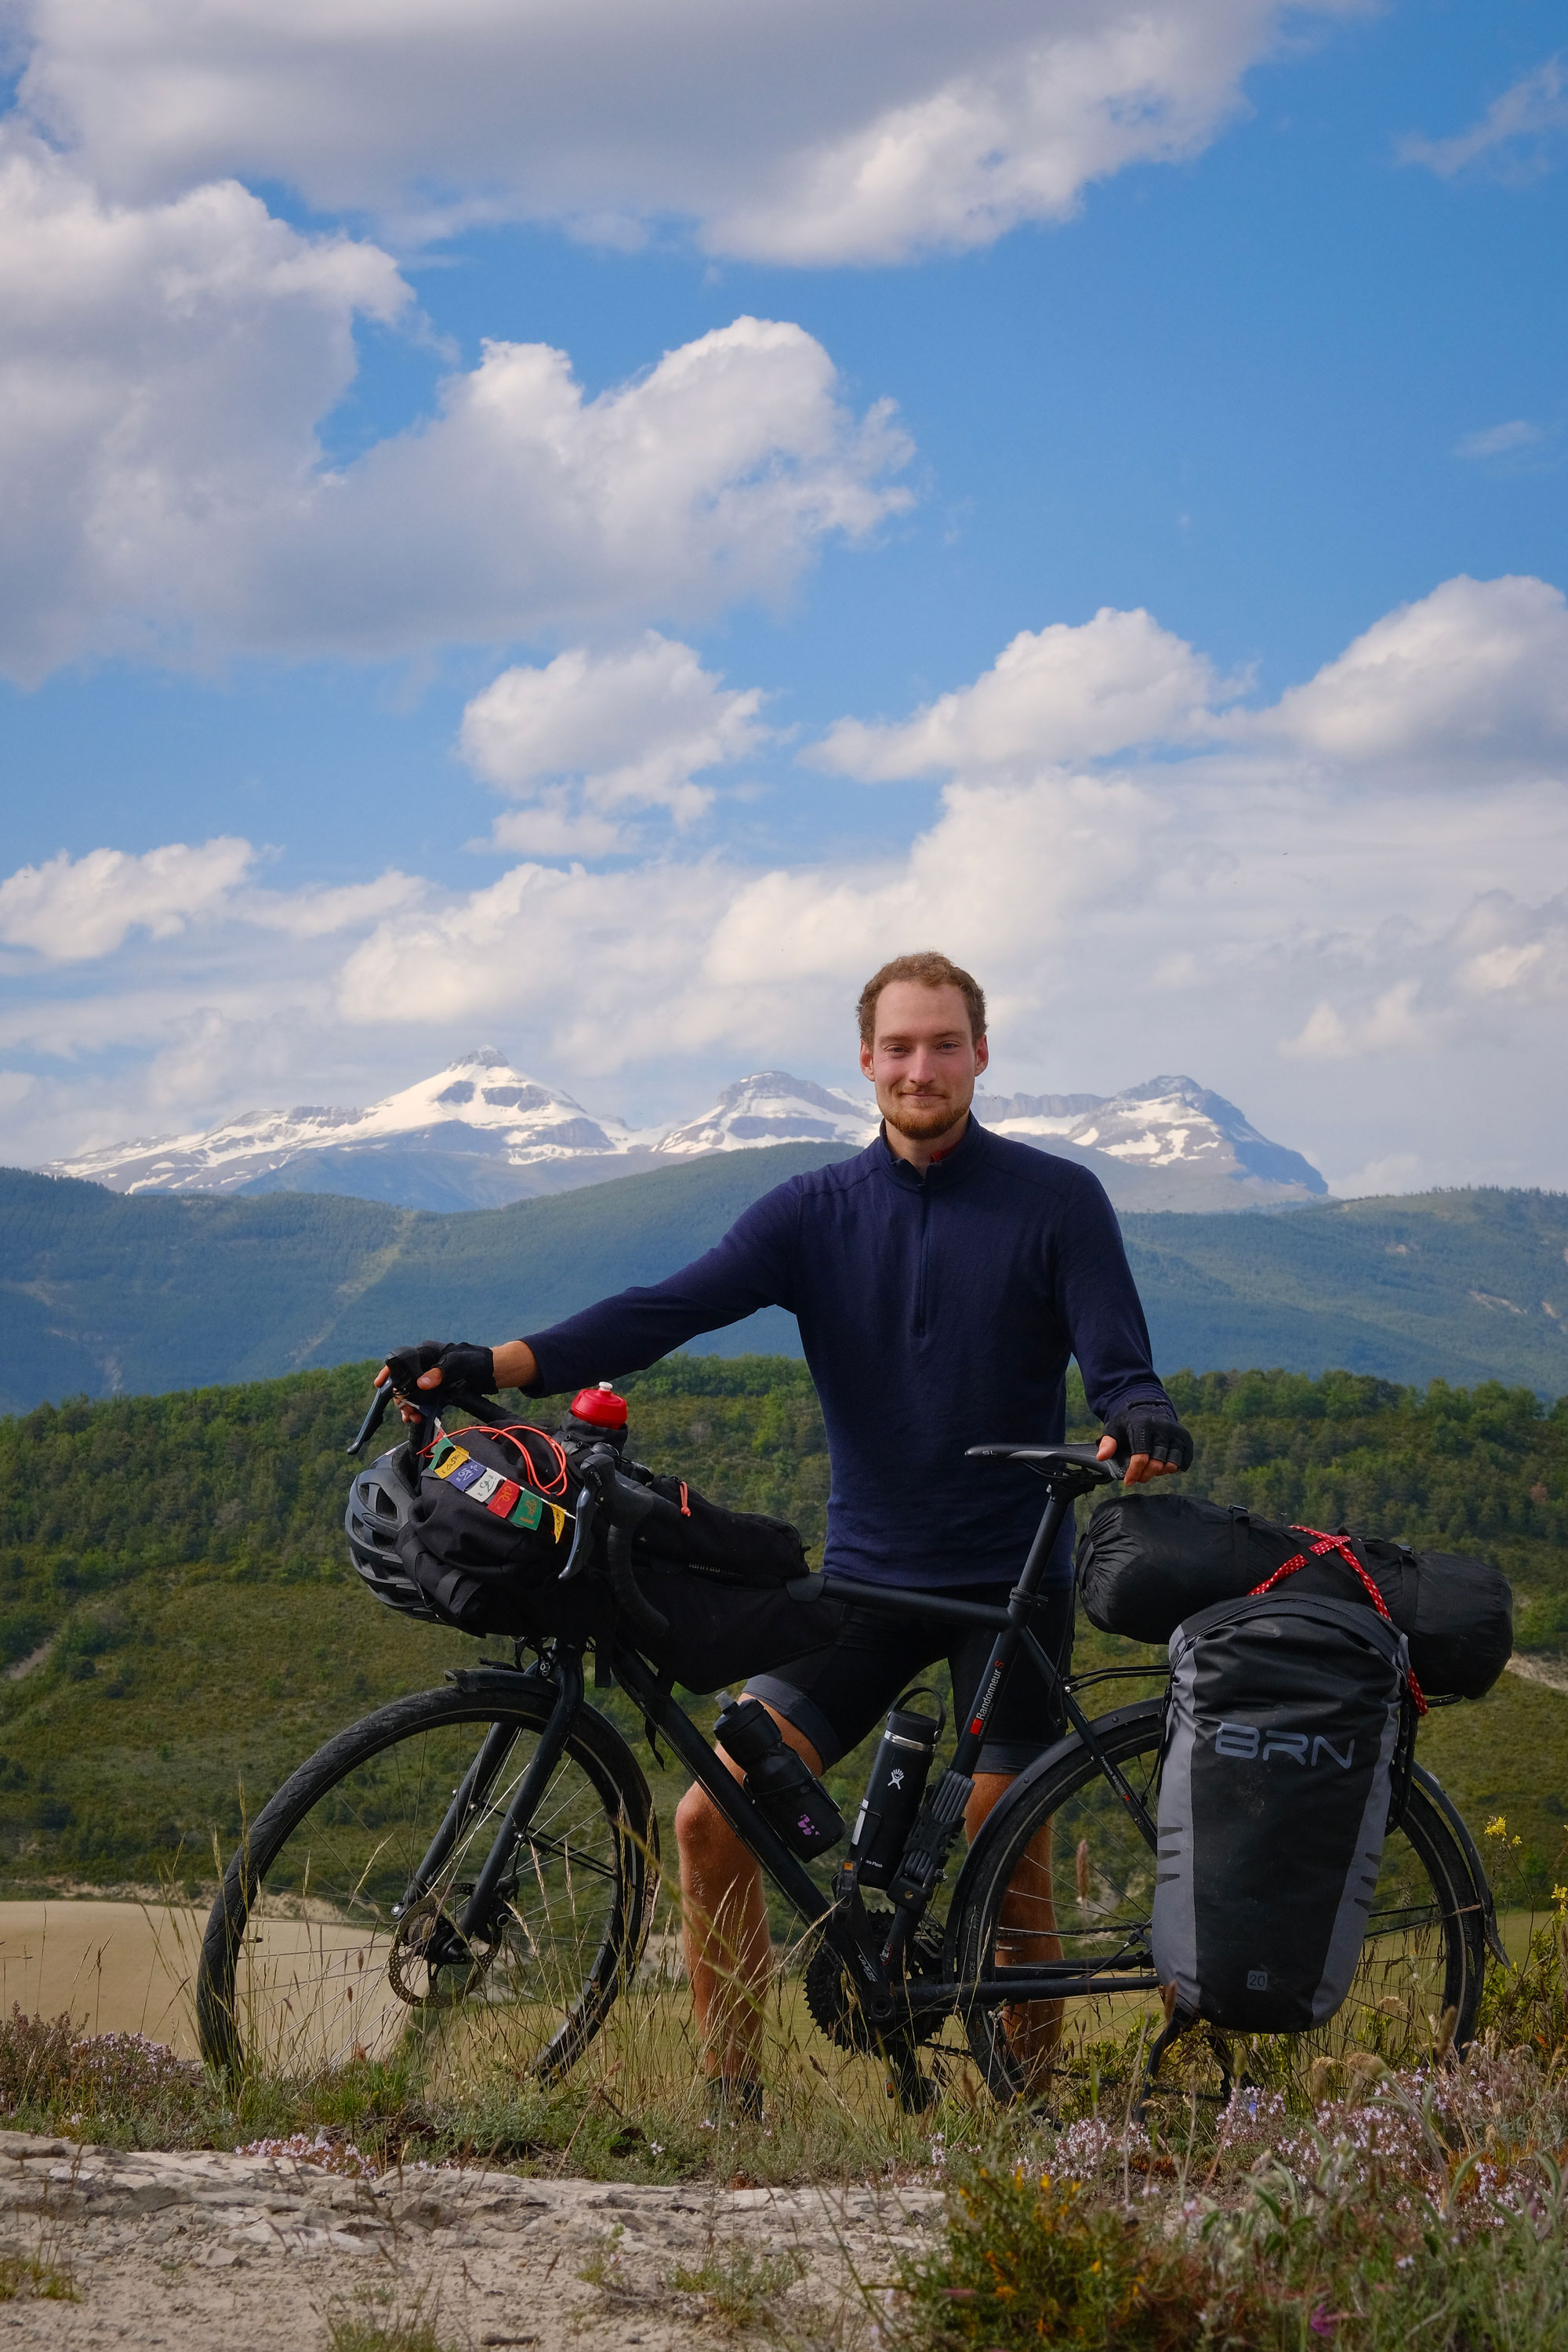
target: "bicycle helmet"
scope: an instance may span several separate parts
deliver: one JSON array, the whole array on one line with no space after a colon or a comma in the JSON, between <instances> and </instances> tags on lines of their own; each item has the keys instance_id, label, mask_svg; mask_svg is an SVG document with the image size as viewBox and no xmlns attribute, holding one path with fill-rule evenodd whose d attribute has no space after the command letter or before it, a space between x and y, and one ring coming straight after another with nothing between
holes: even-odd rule
<instances>
[{"instance_id":1,"label":"bicycle helmet","mask_svg":"<svg viewBox=\"0 0 1568 2352\"><path fill-rule=\"evenodd\" d=\"M404 1449L397 1447L380 1456L366 1468L356 1473L351 1484L344 1522L353 1565L378 1601L416 1618L437 1623L447 1622L426 1601L406 1571L396 1549L397 1534L411 1516L416 1497L406 1483L399 1460Z\"/></svg>"}]
</instances>

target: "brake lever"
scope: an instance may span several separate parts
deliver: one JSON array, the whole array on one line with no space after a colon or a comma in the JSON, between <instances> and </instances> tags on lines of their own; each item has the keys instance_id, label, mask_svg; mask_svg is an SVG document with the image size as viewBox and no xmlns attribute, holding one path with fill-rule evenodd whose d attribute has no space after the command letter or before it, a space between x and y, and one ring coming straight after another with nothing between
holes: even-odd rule
<instances>
[{"instance_id":1,"label":"brake lever","mask_svg":"<svg viewBox=\"0 0 1568 2352\"><path fill-rule=\"evenodd\" d=\"M599 1480L605 1466L615 1466L607 1449L596 1447L577 1461L575 1466L582 1484L577 1499L574 1534L568 1558L557 1580L564 1582L575 1577L589 1561L595 1523L605 1498Z\"/></svg>"},{"instance_id":2,"label":"brake lever","mask_svg":"<svg viewBox=\"0 0 1568 2352\"><path fill-rule=\"evenodd\" d=\"M356 1436L345 1450L349 1456L357 1455L384 1419L395 1391L389 1381L376 1391Z\"/></svg>"}]
</instances>

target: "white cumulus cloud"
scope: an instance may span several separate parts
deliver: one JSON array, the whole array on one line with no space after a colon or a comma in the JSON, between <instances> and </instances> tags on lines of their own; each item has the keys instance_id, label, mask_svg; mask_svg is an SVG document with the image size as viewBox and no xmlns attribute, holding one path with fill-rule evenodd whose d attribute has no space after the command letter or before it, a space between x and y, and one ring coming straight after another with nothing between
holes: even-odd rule
<instances>
[{"instance_id":1,"label":"white cumulus cloud","mask_svg":"<svg viewBox=\"0 0 1568 2352\"><path fill-rule=\"evenodd\" d=\"M474 852L497 851L518 854L526 859L598 859L636 846L622 825L572 804L566 789L546 790L524 808L507 811L495 818L489 836L467 845Z\"/></svg>"},{"instance_id":2,"label":"white cumulus cloud","mask_svg":"<svg viewBox=\"0 0 1568 2352\"><path fill-rule=\"evenodd\" d=\"M662 806L687 822L708 806L712 793L691 780L703 771L741 759L766 738L757 716L763 698L760 689L728 689L688 646L650 631L631 646L602 653L574 647L545 666L510 667L468 703L459 738L464 757L477 774L512 795L530 799L555 779L574 779L594 808Z\"/></svg>"},{"instance_id":3,"label":"white cumulus cloud","mask_svg":"<svg viewBox=\"0 0 1568 2352\"><path fill-rule=\"evenodd\" d=\"M255 853L244 840L222 836L197 846L170 844L137 856L105 846L74 859L64 852L39 866L22 866L0 884L0 941L58 963L101 957L121 947L132 931L142 929L159 940L172 939L197 918L213 916L225 907L251 866Z\"/></svg>"},{"instance_id":4,"label":"white cumulus cloud","mask_svg":"<svg viewBox=\"0 0 1568 2352\"><path fill-rule=\"evenodd\" d=\"M315 427L353 379L355 318L396 319L410 297L392 261L375 247L342 237L306 238L270 216L260 200L228 182L141 208L107 204L72 167L12 126L0 125L0 499L7 521L0 545L0 667L28 681L89 646L131 649L179 641L201 625L210 593L234 609L233 572L258 525L274 530L310 504L319 456Z\"/></svg>"},{"instance_id":5,"label":"white cumulus cloud","mask_svg":"<svg viewBox=\"0 0 1568 2352\"><path fill-rule=\"evenodd\" d=\"M1310 681L1288 690L1271 709L1226 721L1238 739L1286 740L1305 751L1352 762L1418 763L1424 776L1468 779L1477 768L1548 763L1568 753L1568 604L1560 588L1522 575L1481 582L1461 575L1381 618Z\"/></svg>"},{"instance_id":6,"label":"white cumulus cloud","mask_svg":"<svg viewBox=\"0 0 1568 2352\"><path fill-rule=\"evenodd\" d=\"M1568 1005L1568 896L1534 904L1507 890L1492 889L1473 897L1453 922L1424 934L1414 928L1385 942L1384 956L1362 959L1373 967L1405 966L1400 977L1384 986L1351 985L1339 1003L1323 997L1284 1050L1304 1059L1339 1061L1394 1054L1430 1054L1449 1039L1466 1031L1496 1042L1517 1027L1520 1017Z\"/></svg>"},{"instance_id":7,"label":"white cumulus cloud","mask_svg":"<svg viewBox=\"0 0 1568 2352\"><path fill-rule=\"evenodd\" d=\"M1146 742L1189 735L1205 716L1216 687L1209 663L1143 612L1102 609L1082 626L1058 625L1016 635L989 670L972 685L944 695L904 722L877 725L848 719L837 723L811 754L814 763L869 782L1096 758Z\"/></svg>"},{"instance_id":8,"label":"white cumulus cloud","mask_svg":"<svg viewBox=\"0 0 1568 2352\"><path fill-rule=\"evenodd\" d=\"M1062 218L1090 183L1133 164L1192 156L1236 113L1247 68L1274 47L1288 10L1277 0L796 0L787 8L683 0L16 0L27 53L22 100L55 140L79 149L114 190L141 201L227 173L296 186L319 208L378 212L407 227L479 216L562 220L587 234L626 237L675 215L713 252L805 263L899 260L925 248L983 245L1023 220ZM1351 0L1319 0L1317 16L1345 13Z\"/></svg>"},{"instance_id":9,"label":"white cumulus cloud","mask_svg":"<svg viewBox=\"0 0 1568 2352\"><path fill-rule=\"evenodd\" d=\"M701 613L734 598L781 594L827 534L860 537L908 499L888 481L910 451L884 405L857 419L843 404L830 356L799 326L744 318L668 353L634 381L586 398L565 354L543 345L496 342L442 386L438 413L336 469L323 461L319 427L353 381L357 320L398 320L409 290L384 251L344 236L301 236L232 181L142 206L107 203L71 165L14 127L0 126L0 670L28 683L80 653L110 650L207 658L234 650L381 656L583 625L642 625L652 613Z\"/></svg>"}]
</instances>

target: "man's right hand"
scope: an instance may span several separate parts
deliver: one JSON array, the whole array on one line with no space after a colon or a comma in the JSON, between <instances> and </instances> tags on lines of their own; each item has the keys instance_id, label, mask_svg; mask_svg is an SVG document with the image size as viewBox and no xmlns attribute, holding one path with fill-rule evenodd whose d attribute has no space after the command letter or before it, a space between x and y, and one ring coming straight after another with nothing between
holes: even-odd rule
<instances>
[{"instance_id":1,"label":"man's right hand","mask_svg":"<svg viewBox=\"0 0 1568 2352\"><path fill-rule=\"evenodd\" d=\"M443 1386L487 1393L504 1387L529 1388L536 1382L539 1370L531 1350L523 1341L505 1342L492 1349L464 1343L421 1342L391 1352L374 1378L378 1388L390 1381L398 1397L400 1413L405 1423L413 1425L424 1417L420 1404L410 1401L417 1391L429 1393ZM431 1395L430 1410L437 1401Z\"/></svg>"}]
</instances>

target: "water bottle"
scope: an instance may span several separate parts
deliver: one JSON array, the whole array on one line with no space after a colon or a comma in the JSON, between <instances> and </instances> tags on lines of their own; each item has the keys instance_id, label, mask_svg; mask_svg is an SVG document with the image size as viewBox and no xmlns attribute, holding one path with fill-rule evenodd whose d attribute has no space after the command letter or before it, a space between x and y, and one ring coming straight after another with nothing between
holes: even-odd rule
<instances>
[{"instance_id":1,"label":"water bottle","mask_svg":"<svg viewBox=\"0 0 1568 2352\"><path fill-rule=\"evenodd\" d=\"M628 1422L627 1401L615 1391L610 1381L601 1381L595 1387L581 1389L576 1394L558 1433L562 1441L574 1450L594 1444L610 1444L618 1455L626 1444Z\"/></svg>"},{"instance_id":2,"label":"water bottle","mask_svg":"<svg viewBox=\"0 0 1568 2352\"><path fill-rule=\"evenodd\" d=\"M844 1835L844 1822L831 1798L811 1773L803 1758L784 1743L776 1723L759 1701L747 1699L727 1705L715 1725L715 1738L745 1774L744 1788L790 1850L807 1862L836 1843Z\"/></svg>"},{"instance_id":3,"label":"water bottle","mask_svg":"<svg viewBox=\"0 0 1568 2352\"><path fill-rule=\"evenodd\" d=\"M861 1884L876 1887L887 1886L900 1860L922 1799L938 1740L945 1724L945 1709L940 1703L937 1716L914 1711L910 1703L918 1696L934 1695L921 1685L905 1693L889 1713L857 1820L846 1870L853 1870Z\"/></svg>"}]
</instances>

